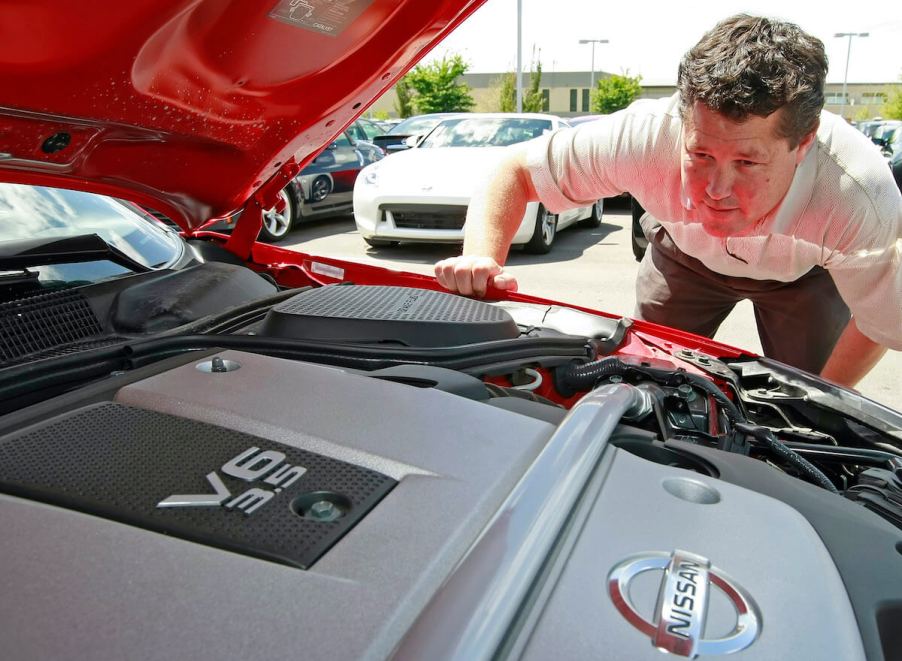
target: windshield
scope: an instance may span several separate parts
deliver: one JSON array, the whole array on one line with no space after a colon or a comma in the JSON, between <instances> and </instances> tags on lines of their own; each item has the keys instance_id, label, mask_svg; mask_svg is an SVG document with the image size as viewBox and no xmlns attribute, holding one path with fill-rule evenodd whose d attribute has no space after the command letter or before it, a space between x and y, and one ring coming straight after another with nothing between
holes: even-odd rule
<instances>
[{"instance_id":1,"label":"windshield","mask_svg":"<svg viewBox=\"0 0 902 661\"><path fill-rule=\"evenodd\" d=\"M552 121L544 119L492 117L494 118L467 118L463 117L444 121L433 130L417 148L507 146L538 137L552 129Z\"/></svg>"},{"instance_id":2,"label":"windshield","mask_svg":"<svg viewBox=\"0 0 902 661\"><path fill-rule=\"evenodd\" d=\"M389 134L398 135L423 135L431 130L444 118L441 116L416 116L407 119L394 126L389 132Z\"/></svg>"},{"instance_id":3,"label":"windshield","mask_svg":"<svg viewBox=\"0 0 902 661\"><path fill-rule=\"evenodd\" d=\"M109 244L145 266L157 269L168 267L180 258L184 250L182 240L176 234L145 219L117 200L105 196L70 190L11 184L0 184L0 242L41 238L60 238L91 234L97 234ZM71 284L97 281L131 272L126 268L107 260L72 264L60 264L36 267L28 270L37 272L41 281Z\"/></svg>"}]
</instances>

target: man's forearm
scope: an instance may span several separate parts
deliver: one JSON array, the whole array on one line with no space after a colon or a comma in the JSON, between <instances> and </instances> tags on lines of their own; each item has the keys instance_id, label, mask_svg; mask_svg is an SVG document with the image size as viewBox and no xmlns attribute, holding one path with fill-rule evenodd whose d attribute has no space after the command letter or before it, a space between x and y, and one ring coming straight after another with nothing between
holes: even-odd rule
<instances>
[{"instance_id":1,"label":"man's forearm","mask_svg":"<svg viewBox=\"0 0 902 661\"><path fill-rule=\"evenodd\" d=\"M886 348L862 334L852 318L840 337L821 373L822 377L835 383L853 388L879 361L886 352Z\"/></svg>"},{"instance_id":2,"label":"man's forearm","mask_svg":"<svg viewBox=\"0 0 902 661\"><path fill-rule=\"evenodd\" d=\"M493 172L491 178L475 191L468 209L464 240L463 254L469 256L489 256L501 265L505 262L510 245L524 215L527 203L537 198L526 167L525 149L514 149Z\"/></svg>"}]
</instances>

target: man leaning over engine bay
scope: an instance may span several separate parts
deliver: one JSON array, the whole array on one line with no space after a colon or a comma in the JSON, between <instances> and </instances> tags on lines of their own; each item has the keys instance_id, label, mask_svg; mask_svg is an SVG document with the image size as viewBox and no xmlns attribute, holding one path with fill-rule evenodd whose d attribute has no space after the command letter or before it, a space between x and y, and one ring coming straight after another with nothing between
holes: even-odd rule
<instances>
[{"instance_id":1,"label":"man leaning over engine bay","mask_svg":"<svg viewBox=\"0 0 902 661\"><path fill-rule=\"evenodd\" d=\"M684 56L678 69L678 93L667 99L638 101L623 110L573 129L564 129L513 147L472 199L467 215L463 255L436 263L435 273L442 286L466 295L483 295L488 285L514 291L518 283L502 266L528 201L539 201L554 213L629 191L647 211L641 222L649 244L637 276L635 317L711 337L738 301L751 299L765 355L852 387L878 362L888 348L902 351L902 197L883 158L866 137L837 116L823 110L827 59L822 42L793 24L739 14L716 25Z\"/></svg>"}]
</instances>

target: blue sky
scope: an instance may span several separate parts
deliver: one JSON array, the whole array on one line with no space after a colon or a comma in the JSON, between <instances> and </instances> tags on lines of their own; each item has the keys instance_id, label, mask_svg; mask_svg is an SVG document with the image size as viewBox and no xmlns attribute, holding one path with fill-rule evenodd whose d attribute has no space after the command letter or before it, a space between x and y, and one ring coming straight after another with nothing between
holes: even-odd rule
<instances>
[{"instance_id":1,"label":"blue sky","mask_svg":"<svg viewBox=\"0 0 902 661\"><path fill-rule=\"evenodd\" d=\"M646 0L639 2L608 2L588 0L523 0L523 63L526 70L534 49L542 61L543 71L589 71L591 56L590 46L578 44L579 39L608 39L610 43L595 46L595 70L619 73L627 70L632 75L642 75L645 84L674 84L679 57L708 29L720 19L739 12L772 16L794 22L824 41L830 61L829 82L842 82L849 40L834 37L835 32L870 32L869 38L853 38L848 72L848 82L899 82L902 75L902 0L879 0L861 3L801 0L739 2L732 0L709 2ZM449 53L460 53L469 63L471 72L496 72L515 69L516 60L516 0L489 0L474 15L429 55L427 60Z\"/></svg>"}]
</instances>

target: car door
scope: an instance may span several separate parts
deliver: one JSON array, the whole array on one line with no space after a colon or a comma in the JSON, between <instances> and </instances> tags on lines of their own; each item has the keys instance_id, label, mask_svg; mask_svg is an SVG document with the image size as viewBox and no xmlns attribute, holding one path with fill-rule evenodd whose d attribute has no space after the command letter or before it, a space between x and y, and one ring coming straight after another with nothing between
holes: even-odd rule
<instances>
[{"instance_id":1,"label":"car door","mask_svg":"<svg viewBox=\"0 0 902 661\"><path fill-rule=\"evenodd\" d=\"M356 177L362 167L362 160L355 146L355 141L345 132L340 135L325 149L301 172L301 176L307 178L311 175L323 175L331 179L331 186L326 195L321 194L322 188L312 187L311 190L319 191L312 200L309 196L307 201L314 210L339 206L345 204L350 205Z\"/></svg>"}]
</instances>

